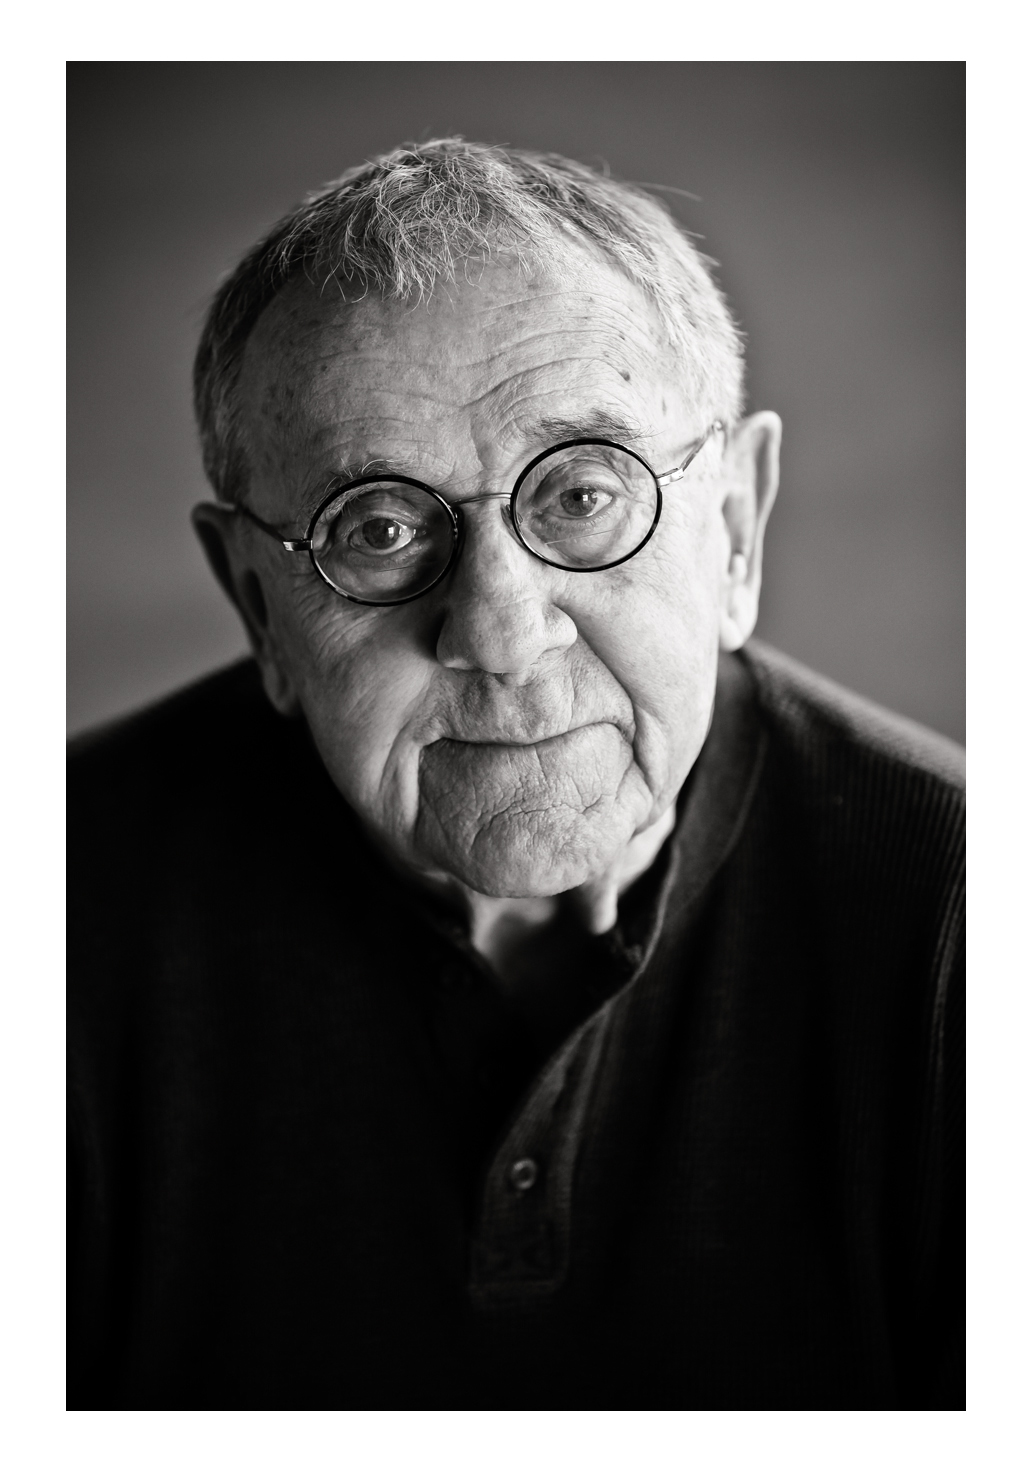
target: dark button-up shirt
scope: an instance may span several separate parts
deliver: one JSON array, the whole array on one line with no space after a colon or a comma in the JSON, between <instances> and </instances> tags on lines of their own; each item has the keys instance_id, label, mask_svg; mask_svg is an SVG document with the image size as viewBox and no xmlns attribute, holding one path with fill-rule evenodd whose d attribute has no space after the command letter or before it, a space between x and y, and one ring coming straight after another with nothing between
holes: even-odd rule
<instances>
[{"instance_id":1,"label":"dark button-up shirt","mask_svg":"<svg viewBox=\"0 0 1032 1470\"><path fill-rule=\"evenodd\" d=\"M679 802L677 827L654 865L621 900L619 920L535 1007L506 1001L459 919L408 887L379 860L320 764L302 724L282 720L265 705L253 665L240 665L77 748L71 784L70 1100L72 1116L71 1403L99 1407L928 1407L962 1403L962 799L958 751L757 647L723 662L711 732Z\"/></svg>"}]
</instances>

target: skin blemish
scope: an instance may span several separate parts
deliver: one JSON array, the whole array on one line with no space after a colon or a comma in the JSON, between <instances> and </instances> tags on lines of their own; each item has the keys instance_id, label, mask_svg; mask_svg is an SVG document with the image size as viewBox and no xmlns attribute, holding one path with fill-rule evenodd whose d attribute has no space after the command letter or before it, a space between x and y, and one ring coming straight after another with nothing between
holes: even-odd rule
<instances>
[{"instance_id":1,"label":"skin blemish","mask_svg":"<svg viewBox=\"0 0 1032 1470\"><path fill-rule=\"evenodd\" d=\"M629 371L625 369L620 369L620 375L626 383L631 381L631 375Z\"/></svg>"}]
</instances>

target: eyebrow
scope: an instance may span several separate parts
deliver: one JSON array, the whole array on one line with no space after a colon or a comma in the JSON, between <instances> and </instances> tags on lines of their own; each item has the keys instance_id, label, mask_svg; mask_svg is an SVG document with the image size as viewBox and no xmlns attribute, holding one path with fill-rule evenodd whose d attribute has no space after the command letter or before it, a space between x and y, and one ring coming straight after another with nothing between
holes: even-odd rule
<instances>
[{"instance_id":1,"label":"eyebrow","mask_svg":"<svg viewBox=\"0 0 1032 1470\"><path fill-rule=\"evenodd\" d=\"M638 441L645 437L637 425L606 409L596 409L585 415L574 418L558 417L547 417L539 421L535 437L540 436L544 442L556 443L579 438L604 438L623 442Z\"/></svg>"},{"instance_id":2,"label":"eyebrow","mask_svg":"<svg viewBox=\"0 0 1032 1470\"><path fill-rule=\"evenodd\" d=\"M368 457L353 460L337 468L318 481L304 496L297 513L298 518L312 517L320 504L331 494L347 488L348 484L367 475L380 474L386 477L409 473L393 465L384 457Z\"/></svg>"}]
</instances>

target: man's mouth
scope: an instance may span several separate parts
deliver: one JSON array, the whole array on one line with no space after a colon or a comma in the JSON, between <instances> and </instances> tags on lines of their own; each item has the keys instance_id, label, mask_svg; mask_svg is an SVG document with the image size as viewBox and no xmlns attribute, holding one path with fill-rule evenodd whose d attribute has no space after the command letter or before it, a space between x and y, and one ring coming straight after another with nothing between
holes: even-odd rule
<instances>
[{"instance_id":1,"label":"man's mouth","mask_svg":"<svg viewBox=\"0 0 1032 1470\"><path fill-rule=\"evenodd\" d=\"M507 733L497 733L443 737L433 744L449 744L472 747L486 747L502 749L531 749L548 747L582 731L615 723L607 720L589 722L533 738Z\"/></svg>"}]
</instances>

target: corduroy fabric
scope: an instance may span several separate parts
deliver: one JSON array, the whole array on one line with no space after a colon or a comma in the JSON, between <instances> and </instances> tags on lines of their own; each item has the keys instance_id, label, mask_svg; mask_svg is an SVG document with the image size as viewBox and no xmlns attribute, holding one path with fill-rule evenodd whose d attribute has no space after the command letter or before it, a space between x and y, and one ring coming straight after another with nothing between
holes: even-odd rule
<instances>
[{"instance_id":1,"label":"corduroy fabric","mask_svg":"<svg viewBox=\"0 0 1032 1470\"><path fill-rule=\"evenodd\" d=\"M755 644L722 664L713 729L680 803L677 828L654 867L621 902L620 919L541 1024L506 1007L459 925L400 884L370 849L299 725L273 714L247 661L75 746L70 775L70 1402L74 1407L159 1408L882 1408L963 1406L963 801L960 751ZM523 1196L506 1189L513 1160L530 1149L541 1177Z\"/></svg>"}]
</instances>

